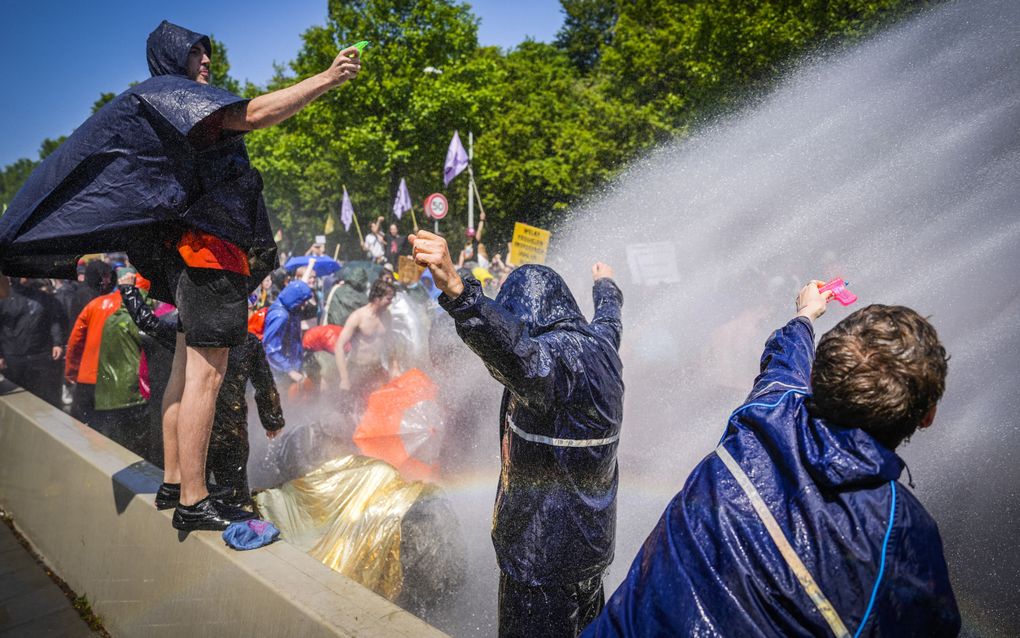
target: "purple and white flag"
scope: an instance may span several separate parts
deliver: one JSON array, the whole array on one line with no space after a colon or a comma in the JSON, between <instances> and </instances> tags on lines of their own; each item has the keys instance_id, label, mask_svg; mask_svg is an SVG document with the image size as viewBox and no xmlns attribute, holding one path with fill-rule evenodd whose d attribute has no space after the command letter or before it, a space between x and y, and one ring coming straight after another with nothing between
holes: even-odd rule
<instances>
[{"instance_id":1,"label":"purple and white flag","mask_svg":"<svg viewBox=\"0 0 1020 638\"><path fill-rule=\"evenodd\" d=\"M411 209L412 207L412 203L406 183L405 179L403 177L400 182L397 195L393 205L393 214L397 219L401 219L403 213Z\"/></svg>"},{"instance_id":2,"label":"purple and white flag","mask_svg":"<svg viewBox=\"0 0 1020 638\"><path fill-rule=\"evenodd\" d=\"M353 220L354 212L352 204L345 187L343 188L343 196L340 215L340 219L344 225L345 232L349 231L350 226Z\"/></svg>"},{"instance_id":3,"label":"purple and white flag","mask_svg":"<svg viewBox=\"0 0 1020 638\"><path fill-rule=\"evenodd\" d=\"M449 147L444 165L444 186L448 186L450 182L466 168L468 164L468 155L460 140L458 132L455 133Z\"/></svg>"}]
</instances>

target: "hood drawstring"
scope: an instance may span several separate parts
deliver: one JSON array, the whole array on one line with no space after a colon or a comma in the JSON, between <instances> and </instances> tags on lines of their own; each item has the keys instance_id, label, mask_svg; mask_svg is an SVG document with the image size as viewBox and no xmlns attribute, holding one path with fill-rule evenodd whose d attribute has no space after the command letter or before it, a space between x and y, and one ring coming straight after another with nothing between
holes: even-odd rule
<instances>
[{"instance_id":1,"label":"hood drawstring","mask_svg":"<svg viewBox=\"0 0 1020 638\"><path fill-rule=\"evenodd\" d=\"M908 465L904 460L903 464L906 471L908 475L908 486L912 489L917 489L913 481L911 473Z\"/></svg>"}]
</instances>

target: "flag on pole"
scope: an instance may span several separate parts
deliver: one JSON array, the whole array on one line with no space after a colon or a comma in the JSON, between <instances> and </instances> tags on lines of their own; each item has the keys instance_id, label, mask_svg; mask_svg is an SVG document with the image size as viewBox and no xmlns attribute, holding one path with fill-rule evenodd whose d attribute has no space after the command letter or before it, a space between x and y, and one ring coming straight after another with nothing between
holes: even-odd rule
<instances>
[{"instance_id":1,"label":"flag on pole","mask_svg":"<svg viewBox=\"0 0 1020 638\"><path fill-rule=\"evenodd\" d=\"M444 186L448 186L450 182L466 168L468 164L468 155L460 140L458 132L455 132L450 144L444 165Z\"/></svg>"},{"instance_id":2,"label":"flag on pole","mask_svg":"<svg viewBox=\"0 0 1020 638\"><path fill-rule=\"evenodd\" d=\"M412 207L412 203L406 183L405 179L401 178L396 197L393 206L393 214L397 219L401 219L403 213L411 209Z\"/></svg>"},{"instance_id":3,"label":"flag on pole","mask_svg":"<svg viewBox=\"0 0 1020 638\"><path fill-rule=\"evenodd\" d=\"M325 224L324 233L326 235L333 233L335 229L335 224L334 219L331 212L327 211L327 219Z\"/></svg>"},{"instance_id":4,"label":"flag on pole","mask_svg":"<svg viewBox=\"0 0 1020 638\"><path fill-rule=\"evenodd\" d=\"M343 196L341 208L340 218L344 226L345 232L348 232L354 216L354 212L352 204L345 187L343 189Z\"/></svg>"}]
</instances>

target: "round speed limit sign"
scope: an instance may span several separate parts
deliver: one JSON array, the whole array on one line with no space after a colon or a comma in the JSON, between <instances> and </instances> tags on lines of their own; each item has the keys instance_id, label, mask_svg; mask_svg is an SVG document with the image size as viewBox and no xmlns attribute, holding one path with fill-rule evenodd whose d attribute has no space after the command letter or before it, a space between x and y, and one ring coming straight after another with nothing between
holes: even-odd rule
<instances>
[{"instance_id":1,"label":"round speed limit sign","mask_svg":"<svg viewBox=\"0 0 1020 638\"><path fill-rule=\"evenodd\" d=\"M449 210L448 202L445 196L440 193L433 193L426 198L424 205L425 211L432 219L439 220L443 219L447 214Z\"/></svg>"}]
</instances>

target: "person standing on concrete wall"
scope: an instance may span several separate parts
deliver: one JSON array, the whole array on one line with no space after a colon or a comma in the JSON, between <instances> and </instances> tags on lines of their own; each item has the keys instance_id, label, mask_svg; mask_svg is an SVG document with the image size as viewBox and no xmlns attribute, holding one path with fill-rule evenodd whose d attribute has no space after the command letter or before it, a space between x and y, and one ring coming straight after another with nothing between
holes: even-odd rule
<instances>
[{"instance_id":1,"label":"person standing on concrete wall","mask_svg":"<svg viewBox=\"0 0 1020 638\"><path fill-rule=\"evenodd\" d=\"M247 296L277 264L276 248L261 192L262 178L250 164L242 133L278 124L296 114L315 99L358 75L362 65L356 47L341 51L326 70L290 86L249 100L209 85L212 50L209 37L164 21L149 35L146 52L151 78L125 91L94 114L33 172L0 221L0 270L8 274L72 279L79 254L125 250L131 261L152 284L152 297L176 304L182 326L171 378L164 396L164 489L181 493L172 522L178 530L223 529L232 522L252 517L250 513L209 498L205 478L205 462L217 394L227 363L229 348L245 341Z\"/></svg>"}]
</instances>

